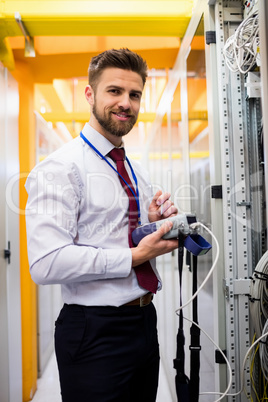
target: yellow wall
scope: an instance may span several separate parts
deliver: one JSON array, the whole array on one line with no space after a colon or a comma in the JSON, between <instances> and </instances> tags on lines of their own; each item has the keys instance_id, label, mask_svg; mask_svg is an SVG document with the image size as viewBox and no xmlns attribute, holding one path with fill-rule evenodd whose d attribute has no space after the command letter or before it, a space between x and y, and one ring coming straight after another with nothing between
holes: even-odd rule
<instances>
[{"instance_id":1,"label":"yellow wall","mask_svg":"<svg viewBox=\"0 0 268 402\"><path fill-rule=\"evenodd\" d=\"M22 321L22 353L23 387L23 402L29 401L35 393L37 385L37 322L36 299L36 286L30 277L27 253L26 230L24 214L20 214L20 252L21 274L21 299ZM13 74L18 83L19 87L20 108L19 115L19 147L20 169L21 176L20 185L20 209L24 211L27 199L27 194L24 187L26 176L35 164L35 130L34 107L33 101L34 99L34 84L31 72L26 64L20 62L16 64L16 68Z\"/></svg>"}]
</instances>

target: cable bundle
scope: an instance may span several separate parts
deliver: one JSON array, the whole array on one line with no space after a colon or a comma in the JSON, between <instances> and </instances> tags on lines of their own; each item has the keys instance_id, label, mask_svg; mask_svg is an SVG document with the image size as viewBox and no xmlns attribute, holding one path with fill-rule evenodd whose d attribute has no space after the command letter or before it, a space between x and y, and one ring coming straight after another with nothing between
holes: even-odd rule
<instances>
[{"instance_id":1,"label":"cable bundle","mask_svg":"<svg viewBox=\"0 0 268 402\"><path fill-rule=\"evenodd\" d=\"M260 358L262 370L265 377L268 382L268 340L267 336L266 336L260 344L259 349ZM263 334L267 333L268 329L268 320L267 320L264 326L263 330Z\"/></svg>"},{"instance_id":2,"label":"cable bundle","mask_svg":"<svg viewBox=\"0 0 268 402\"><path fill-rule=\"evenodd\" d=\"M259 261L253 274L250 290L250 308L251 318L257 337L261 336L263 329L264 325L268 318L268 291L267 287L268 279L268 250Z\"/></svg>"},{"instance_id":3,"label":"cable bundle","mask_svg":"<svg viewBox=\"0 0 268 402\"><path fill-rule=\"evenodd\" d=\"M250 16L243 21L236 30L235 34L228 38L224 46L223 53L224 58L229 69L233 72L239 71L244 74L248 72L253 68L256 63L256 59L258 55L259 41L259 21L258 12L252 16Z\"/></svg>"},{"instance_id":4,"label":"cable bundle","mask_svg":"<svg viewBox=\"0 0 268 402\"><path fill-rule=\"evenodd\" d=\"M250 313L252 325L255 332L255 337L259 338L265 334L267 334L268 326L268 252L267 250L259 261L253 274L250 290ZM267 382L268 378L268 348L267 337L266 335L256 348L254 352L251 356L251 374L252 386L255 396L263 394L266 398L266 388L264 385L265 381L261 378L264 376Z\"/></svg>"}]
</instances>

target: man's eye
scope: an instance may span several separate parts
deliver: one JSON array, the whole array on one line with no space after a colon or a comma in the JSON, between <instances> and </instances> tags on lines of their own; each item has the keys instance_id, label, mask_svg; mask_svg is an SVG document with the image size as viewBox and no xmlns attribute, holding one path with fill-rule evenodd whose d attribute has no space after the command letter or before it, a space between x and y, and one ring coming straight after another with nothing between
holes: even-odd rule
<instances>
[{"instance_id":1,"label":"man's eye","mask_svg":"<svg viewBox=\"0 0 268 402\"><path fill-rule=\"evenodd\" d=\"M140 94L136 93L133 93L129 95L131 96L131 97L138 100L140 99Z\"/></svg>"},{"instance_id":2,"label":"man's eye","mask_svg":"<svg viewBox=\"0 0 268 402\"><path fill-rule=\"evenodd\" d=\"M108 91L111 93L114 94L119 94L119 90L117 89L112 89Z\"/></svg>"}]
</instances>

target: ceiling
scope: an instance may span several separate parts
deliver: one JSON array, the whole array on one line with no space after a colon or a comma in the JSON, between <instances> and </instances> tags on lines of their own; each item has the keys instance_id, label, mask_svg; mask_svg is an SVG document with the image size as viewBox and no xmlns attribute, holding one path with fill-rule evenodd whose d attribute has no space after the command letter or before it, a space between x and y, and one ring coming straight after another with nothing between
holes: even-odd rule
<instances>
[{"instance_id":1,"label":"ceiling","mask_svg":"<svg viewBox=\"0 0 268 402\"><path fill-rule=\"evenodd\" d=\"M46 67L52 63L52 57L57 57L68 65L68 69L62 68L62 74L57 63L53 63L54 70L57 78L67 78L68 74L77 76L81 75L80 65L84 66L85 61L100 51L113 47L125 47L146 52L149 68L173 67L174 54L178 49L181 39L184 35L191 17L194 0L78 0L25 0L21 1L9 0L1 0L0 6L0 55L2 52L2 61L12 67L12 53L16 58L21 58L24 53L18 51L24 48L24 36L20 26L15 16L19 14L24 27L29 35L33 39L36 53L36 59L30 63L34 68L38 67L38 59ZM50 71L42 77L39 68L35 78L39 80L48 80L52 78ZM79 55L78 62L74 63L73 55ZM165 51L164 56L160 57L160 51ZM78 73L74 74L76 65ZM157 58L155 50L159 53Z\"/></svg>"},{"instance_id":2,"label":"ceiling","mask_svg":"<svg viewBox=\"0 0 268 402\"><path fill-rule=\"evenodd\" d=\"M74 122L84 122L88 117L88 106L83 96L84 88L87 83L87 70L91 57L106 49L127 47L137 52L146 59L149 69L161 70L164 76L168 76L168 70L173 67L184 35L191 17L195 0L97 0L93 1L83 0L30 0L26 1L2 0L0 4L0 60L11 70L18 69L21 63L26 64L31 72L35 85L35 108L47 119L54 123L64 120L69 130L74 132ZM34 44L35 57L26 57L27 50L26 45ZM25 31L23 35L22 29L15 18L15 13L19 13ZM142 117L152 121L154 117L152 113ZM196 51L201 47L196 40Z\"/></svg>"}]
</instances>

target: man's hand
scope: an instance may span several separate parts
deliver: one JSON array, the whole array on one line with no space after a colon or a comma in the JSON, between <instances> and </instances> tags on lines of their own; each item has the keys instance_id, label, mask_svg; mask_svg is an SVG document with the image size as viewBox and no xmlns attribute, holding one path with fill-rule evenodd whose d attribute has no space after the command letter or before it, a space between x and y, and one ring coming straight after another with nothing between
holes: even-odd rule
<instances>
[{"instance_id":1,"label":"man's hand","mask_svg":"<svg viewBox=\"0 0 268 402\"><path fill-rule=\"evenodd\" d=\"M151 234L144 237L139 243L137 247L131 248L132 256L132 266L134 267L141 264L146 261L156 257L170 252L178 248L178 239L164 240L162 237L171 229L173 225L171 221L165 221L158 230Z\"/></svg>"},{"instance_id":2,"label":"man's hand","mask_svg":"<svg viewBox=\"0 0 268 402\"><path fill-rule=\"evenodd\" d=\"M175 216L178 212L177 208L175 207L173 202L169 199L171 194L169 193L164 193L160 190L155 194L151 203L149 207L148 213L148 217L150 222L154 222L163 219L173 216Z\"/></svg>"}]
</instances>

